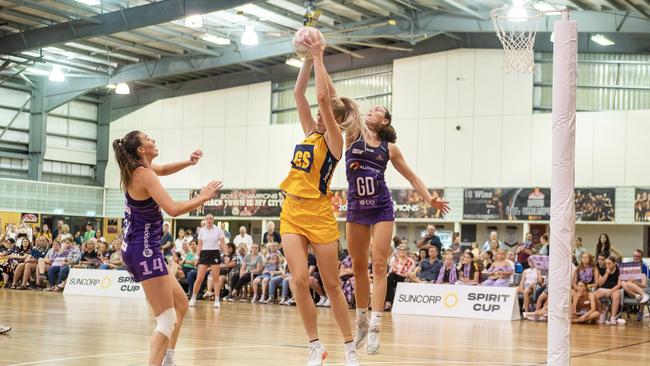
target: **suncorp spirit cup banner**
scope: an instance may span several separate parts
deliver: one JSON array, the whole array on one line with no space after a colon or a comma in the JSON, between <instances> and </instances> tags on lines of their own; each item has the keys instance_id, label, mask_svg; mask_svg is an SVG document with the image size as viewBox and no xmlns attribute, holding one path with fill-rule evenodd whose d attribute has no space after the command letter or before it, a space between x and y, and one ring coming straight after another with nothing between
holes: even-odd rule
<instances>
[{"instance_id":1,"label":"suncorp spirit cup banner","mask_svg":"<svg viewBox=\"0 0 650 366\"><path fill-rule=\"evenodd\" d=\"M467 318L497 320L519 320L518 298L514 287L491 287L464 285L451 285L404 283L399 283L394 300L392 312L398 314L420 315L446 317Z\"/></svg>"},{"instance_id":2,"label":"suncorp spirit cup banner","mask_svg":"<svg viewBox=\"0 0 650 366\"><path fill-rule=\"evenodd\" d=\"M128 298L137 298L144 299L145 295L140 283L135 282L127 271L123 270L106 270L84 269L71 269L64 291L64 295L81 295Z\"/></svg>"}]
</instances>

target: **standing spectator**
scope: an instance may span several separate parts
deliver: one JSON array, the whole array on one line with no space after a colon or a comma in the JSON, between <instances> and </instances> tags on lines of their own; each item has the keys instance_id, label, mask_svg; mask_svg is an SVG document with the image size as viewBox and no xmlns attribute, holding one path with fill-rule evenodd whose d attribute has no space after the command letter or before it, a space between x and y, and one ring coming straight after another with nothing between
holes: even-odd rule
<instances>
[{"instance_id":1,"label":"standing spectator","mask_svg":"<svg viewBox=\"0 0 650 366\"><path fill-rule=\"evenodd\" d=\"M516 258L516 262L520 264L523 270L529 269L529 262L528 260L529 256L533 254L534 250L534 244L532 240L533 238L532 233L526 233L526 240L522 243L517 246L515 250Z\"/></svg>"},{"instance_id":2,"label":"standing spectator","mask_svg":"<svg viewBox=\"0 0 650 366\"><path fill-rule=\"evenodd\" d=\"M550 247L549 238L548 234L543 234L540 238L541 247L539 251L539 255L549 256L550 254Z\"/></svg>"},{"instance_id":3,"label":"standing spectator","mask_svg":"<svg viewBox=\"0 0 650 366\"><path fill-rule=\"evenodd\" d=\"M170 232L170 226L168 222L163 223L163 234L161 238L162 247L163 251L163 254L168 261L174 250L174 241L172 236Z\"/></svg>"},{"instance_id":4,"label":"standing spectator","mask_svg":"<svg viewBox=\"0 0 650 366\"><path fill-rule=\"evenodd\" d=\"M52 240L56 239L60 240L58 237L61 231L64 224L65 223L61 220L58 220L55 228L52 233Z\"/></svg>"},{"instance_id":5,"label":"standing spectator","mask_svg":"<svg viewBox=\"0 0 650 366\"><path fill-rule=\"evenodd\" d=\"M422 238L418 241L416 243L417 248L428 248L431 246L437 247L438 251L439 259L441 258L440 255L442 248L442 244L440 238L436 235L436 230L434 225L430 224L427 227L427 231Z\"/></svg>"},{"instance_id":6,"label":"standing spectator","mask_svg":"<svg viewBox=\"0 0 650 366\"><path fill-rule=\"evenodd\" d=\"M453 259L454 263L458 263L463 253L463 252L460 245L461 241L460 234L456 232L454 236L452 244L450 248L452 252L453 256Z\"/></svg>"},{"instance_id":7,"label":"standing spectator","mask_svg":"<svg viewBox=\"0 0 650 366\"><path fill-rule=\"evenodd\" d=\"M82 237L82 243L84 243L92 238L94 238L96 233L94 231L92 223L88 222L87 221L85 231Z\"/></svg>"},{"instance_id":8,"label":"standing spectator","mask_svg":"<svg viewBox=\"0 0 650 366\"><path fill-rule=\"evenodd\" d=\"M613 257L620 259L622 256L619 250L612 246L609 237L606 233L602 233L599 237L598 241L596 245L596 257L602 253L606 258Z\"/></svg>"},{"instance_id":9,"label":"standing spectator","mask_svg":"<svg viewBox=\"0 0 650 366\"><path fill-rule=\"evenodd\" d=\"M385 311L391 310L396 288L399 282L405 282L407 275L412 270L415 264L413 260L408 255L408 251L406 246L403 244L398 247L397 256L393 257L391 261L387 281L387 291L385 301ZM430 257L437 258L438 255L432 256L430 251Z\"/></svg>"},{"instance_id":10,"label":"standing spectator","mask_svg":"<svg viewBox=\"0 0 650 366\"><path fill-rule=\"evenodd\" d=\"M444 256L444 260L443 265L440 269L438 277L435 283L438 284L455 284L457 280L457 270L455 265L453 261L453 256L452 252L446 252Z\"/></svg>"},{"instance_id":11,"label":"standing spectator","mask_svg":"<svg viewBox=\"0 0 650 366\"><path fill-rule=\"evenodd\" d=\"M241 226L239 230L239 234L233 239L233 243L237 246L241 243L245 243L246 245L250 247L253 245L253 241L251 236L247 234L247 231L245 226Z\"/></svg>"},{"instance_id":12,"label":"standing spectator","mask_svg":"<svg viewBox=\"0 0 650 366\"><path fill-rule=\"evenodd\" d=\"M3 242L7 239L13 239L15 243L15 241L17 236L17 228L11 223L7 225L5 234Z\"/></svg>"},{"instance_id":13,"label":"standing spectator","mask_svg":"<svg viewBox=\"0 0 650 366\"><path fill-rule=\"evenodd\" d=\"M230 232L226 230L226 227L225 222L221 222L220 225L220 227L224 233L225 239L226 244L231 242L231 238L232 236Z\"/></svg>"},{"instance_id":14,"label":"standing spectator","mask_svg":"<svg viewBox=\"0 0 650 366\"><path fill-rule=\"evenodd\" d=\"M185 233L184 229L180 229L178 232L178 235L176 240L175 241L175 250L176 252L180 252L183 251L183 244L185 241L184 236L185 238Z\"/></svg>"},{"instance_id":15,"label":"standing spectator","mask_svg":"<svg viewBox=\"0 0 650 366\"><path fill-rule=\"evenodd\" d=\"M489 250L491 250L495 253L495 249L492 248L494 242L498 243L497 244L497 249L502 247L502 243L498 240L498 235L496 231L492 231L489 235L489 239L486 241L484 243L481 250L481 254Z\"/></svg>"},{"instance_id":16,"label":"standing spectator","mask_svg":"<svg viewBox=\"0 0 650 366\"><path fill-rule=\"evenodd\" d=\"M428 250L428 257L424 260L419 263L415 269L407 274L407 278L412 282L419 283L423 282L430 283L434 282L438 279L439 273L443 264L438 258L438 248L435 246L430 246Z\"/></svg>"},{"instance_id":17,"label":"standing spectator","mask_svg":"<svg viewBox=\"0 0 650 366\"><path fill-rule=\"evenodd\" d=\"M21 219L17 232L16 240L17 239L22 236L23 237L27 237L30 242L33 240L33 231L32 227L23 221Z\"/></svg>"},{"instance_id":18,"label":"standing spectator","mask_svg":"<svg viewBox=\"0 0 650 366\"><path fill-rule=\"evenodd\" d=\"M462 259L462 263L459 270L459 280L456 284L469 285L478 285L480 281L480 271L477 265L474 260L474 256L472 252L468 250L463 254Z\"/></svg>"},{"instance_id":19,"label":"standing spectator","mask_svg":"<svg viewBox=\"0 0 650 366\"><path fill-rule=\"evenodd\" d=\"M267 231L268 232L264 233L263 239L263 243L266 244L269 242L269 238L272 237L272 241L276 243L281 243L281 235L276 231L275 230L275 226L273 221L270 221L267 226Z\"/></svg>"},{"instance_id":20,"label":"standing spectator","mask_svg":"<svg viewBox=\"0 0 650 366\"><path fill-rule=\"evenodd\" d=\"M582 239L581 237L576 237L574 241L574 247L573 252L574 258L573 260L575 265L579 265L580 261L581 263L582 257L583 255L586 251L583 246Z\"/></svg>"}]
</instances>

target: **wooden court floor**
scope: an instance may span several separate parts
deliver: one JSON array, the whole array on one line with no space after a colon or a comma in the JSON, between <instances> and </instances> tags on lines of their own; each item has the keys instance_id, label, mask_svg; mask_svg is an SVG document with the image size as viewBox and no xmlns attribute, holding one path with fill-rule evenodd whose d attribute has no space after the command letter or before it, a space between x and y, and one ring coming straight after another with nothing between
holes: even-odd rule
<instances>
[{"instance_id":1,"label":"wooden court floor","mask_svg":"<svg viewBox=\"0 0 650 366\"><path fill-rule=\"evenodd\" d=\"M0 365L111 365L147 365L148 340L155 323L144 300L123 300L110 298L66 296L54 293L16 291L0 289L0 324L10 325L14 328L10 334L0 336ZM384 319L382 350L380 355L372 356L362 354L362 365L544 365L546 357L546 324L527 321L508 322L407 316L393 316L386 314ZM307 351L303 329L295 307L240 303L224 303L219 310L212 309L210 302L200 301L188 313L176 352L178 366L203 365L304 365ZM579 325L572 328L572 365L597 365L647 364L650 360L650 319L641 323L633 322L623 326ZM328 365L343 365L341 340L329 309L319 309L320 337L330 353Z\"/></svg>"}]
</instances>

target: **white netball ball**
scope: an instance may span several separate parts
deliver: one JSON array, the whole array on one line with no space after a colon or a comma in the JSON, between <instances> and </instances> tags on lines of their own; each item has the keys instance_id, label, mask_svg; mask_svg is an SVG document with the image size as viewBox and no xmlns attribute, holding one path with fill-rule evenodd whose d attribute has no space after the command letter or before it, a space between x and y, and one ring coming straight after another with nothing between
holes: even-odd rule
<instances>
[{"instance_id":1,"label":"white netball ball","mask_svg":"<svg viewBox=\"0 0 650 366\"><path fill-rule=\"evenodd\" d=\"M309 58L311 57L309 49L305 43L305 39L313 35L316 35L322 39L320 40L324 40L322 33L318 29L311 27L304 27L295 32L292 44L295 52L298 57L303 58Z\"/></svg>"}]
</instances>

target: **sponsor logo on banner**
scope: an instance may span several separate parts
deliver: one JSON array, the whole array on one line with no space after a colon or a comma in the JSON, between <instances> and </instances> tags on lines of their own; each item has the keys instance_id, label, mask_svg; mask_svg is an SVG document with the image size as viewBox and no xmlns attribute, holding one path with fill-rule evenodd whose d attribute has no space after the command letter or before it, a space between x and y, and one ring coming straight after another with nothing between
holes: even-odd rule
<instances>
[{"instance_id":1,"label":"sponsor logo on banner","mask_svg":"<svg viewBox=\"0 0 650 366\"><path fill-rule=\"evenodd\" d=\"M66 286L64 290L64 294L69 295L83 295L112 297L135 298L145 298L144 292L140 283L135 282L127 271L121 270L110 270L78 269L71 269Z\"/></svg>"},{"instance_id":2,"label":"sponsor logo on banner","mask_svg":"<svg viewBox=\"0 0 650 366\"><path fill-rule=\"evenodd\" d=\"M284 196L280 190L243 189L241 190L220 190L215 197L198 208L190 212L190 216L204 216L208 214L212 214L219 217L227 216L258 217L279 217ZM200 190L194 190L190 192L190 199L199 195Z\"/></svg>"},{"instance_id":3,"label":"sponsor logo on banner","mask_svg":"<svg viewBox=\"0 0 650 366\"><path fill-rule=\"evenodd\" d=\"M499 320L515 320L519 319L518 299L515 288L507 287L492 287L457 285L422 284L408 283L399 283L398 285L392 312L398 314L404 314L449 317Z\"/></svg>"},{"instance_id":4,"label":"sponsor logo on banner","mask_svg":"<svg viewBox=\"0 0 650 366\"><path fill-rule=\"evenodd\" d=\"M443 218L442 212L432 207L429 203L424 201L413 189L397 189L391 191L395 213L395 218ZM347 190L333 190L331 201L335 216L340 217L345 217L347 212L347 202L348 204ZM430 189L432 196L443 199L444 195L444 190L440 189ZM377 170L378 169L363 165L356 168ZM360 202L360 205L367 205L369 202Z\"/></svg>"}]
</instances>

